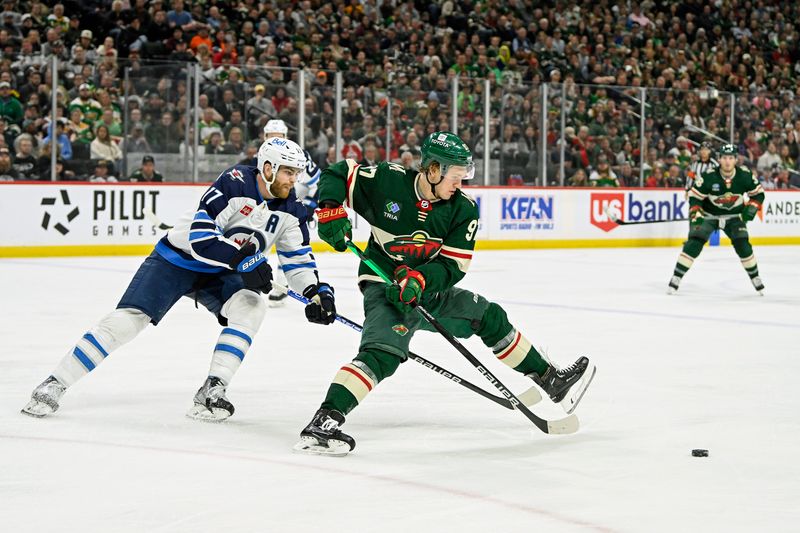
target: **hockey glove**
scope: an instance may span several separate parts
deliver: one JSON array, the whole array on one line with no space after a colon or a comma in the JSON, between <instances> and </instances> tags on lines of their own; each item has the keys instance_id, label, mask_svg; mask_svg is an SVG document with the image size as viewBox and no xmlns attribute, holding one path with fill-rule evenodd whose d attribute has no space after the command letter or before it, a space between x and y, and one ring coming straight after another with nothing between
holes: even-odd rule
<instances>
[{"instance_id":1,"label":"hockey glove","mask_svg":"<svg viewBox=\"0 0 800 533\"><path fill-rule=\"evenodd\" d=\"M336 315L335 301L333 288L326 283L318 283L307 287L303 292L303 296L310 300L304 309L308 322L328 325L335 321Z\"/></svg>"},{"instance_id":2,"label":"hockey glove","mask_svg":"<svg viewBox=\"0 0 800 533\"><path fill-rule=\"evenodd\" d=\"M751 199L746 205L740 215L742 221L747 222L752 221L756 216L761 206L759 203Z\"/></svg>"},{"instance_id":3,"label":"hockey glove","mask_svg":"<svg viewBox=\"0 0 800 533\"><path fill-rule=\"evenodd\" d=\"M321 239L331 246L337 251L342 252L346 251L347 247L345 237L350 238L351 234L352 225L343 206L330 207L327 203L326 206L316 210L318 221L318 233Z\"/></svg>"},{"instance_id":4,"label":"hockey glove","mask_svg":"<svg viewBox=\"0 0 800 533\"><path fill-rule=\"evenodd\" d=\"M258 292L269 293L272 288L272 270L263 253L256 251L256 245L253 243L247 243L240 248L234 255L229 263L230 269L235 269L241 275L245 288Z\"/></svg>"},{"instance_id":5,"label":"hockey glove","mask_svg":"<svg viewBox=\"0 0 800 533\"><path fill-rule=\"evenodd\" d=\"M425 285L425 280L421 273L402 264L394 270L394 277L398 284L387 285L385 290L386 298L402 313L407 313L420 302Z\"/></svg>"},{"instance_id":6,"label":"hockey glove","mask_svg":"<svg viewBox=\"0 0 800 533\"><path fill-rule=\"evenodd\" d=\"M692 206L689 211L689 216L690 224L691 228L696 229L702 225L704 221L704 214L705 214L700 206Z\"/></svg>"}]
</instances>

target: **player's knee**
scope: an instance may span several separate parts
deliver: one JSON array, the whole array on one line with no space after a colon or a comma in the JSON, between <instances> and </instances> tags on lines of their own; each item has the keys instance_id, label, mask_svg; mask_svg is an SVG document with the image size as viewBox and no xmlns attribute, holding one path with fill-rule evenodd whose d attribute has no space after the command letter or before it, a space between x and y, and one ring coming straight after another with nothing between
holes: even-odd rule
<instances>
[{"instance_id":1,"label":"player's knee","mask_svg":"<svg viewBox=\"0 0 800 533\"><path fill-rule=\"evenodd\" d=\"M400 357L383 350L372 348L368 348L361 351L355 359L354 364L358 362L367 367L372 374L370 377L375 379L375 382L378 383L394 374L402 361ZM363 366L359 365L364 371Z\"/></svg>"},{"instance_id":2,"label":"player's knee","mask_svg":"<svg viewBox=\"0 0 800 533\"><path fill-rule=\"evenodd\" d=\"M738 238L732 240L732 244L736 253L740 257L748 257L753 254L753 250L748 238Z\"/></svg>"},{"instance_id":3,"label":"player's knee","mask_svg":"<svg viewBox=\"0 0 800 533\"><path fill-rule=\"evenodd\" d=\"M253 291L245 289L241 289L230 297L222 307L221 314L226 318L229 323L242 325L254 331L258 330L266 314L267 306L262 297Z\"/></svg>"},{"instance_id":4,"label":"player's knee","mask_svg":"<svg viewBox=\"0 0 800 533\"><path fill-rule=\"evenodd\" d=\"M693 257L695 257L700 254L707 239L697 236L695 237L690 237L686 242L684 246L684 252Z\"/></svg>"},{"instance_id":5,"label":"player's knee","mask_svg":"<svg viewBox=\"0 0 800 533\"><path fill-rule=\"evenodd\" d=\"M150 317L139 309L129 308L118 308L101 319L91 331L91 332L101 343L108 352L130 341L146 328L150 321Z\"/></svg>"},{"instance_id":6,"label":"player's knee","mask_svg":"<svg viewBox=\"0 0 800 533\"><path fill-rule=\"evenodd\" d=\"M478 324L473 323L473 330L483 341L486 346L493 346L510 332L513 327L510 323L504 308L493 302L488 305L486 310Z\"/></svg>"}]
</instances>

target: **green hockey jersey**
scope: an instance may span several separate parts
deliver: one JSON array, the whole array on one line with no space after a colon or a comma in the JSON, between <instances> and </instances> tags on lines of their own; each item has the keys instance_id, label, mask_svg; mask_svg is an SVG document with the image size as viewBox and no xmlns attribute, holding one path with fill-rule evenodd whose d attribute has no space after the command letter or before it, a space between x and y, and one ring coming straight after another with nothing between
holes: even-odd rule
<instances>
[{"instance_id":1,"label":"green hockey jersey","mask_svg":"<svg viewBox=\"0 0 800 533\"><path fill-rule=\"evenodd\" d=\"M463 278L471 262L478 222L478 209L474 200L460 189L448 200L428 201L418 195L417 179L421 179L416 171L406 171L403 166L393 163L382 162L376 166L363 166L350 159L333 164L322 172L319 189L319 202L333 201L351 208L371 225L371 234L365 255L376 262L390 277L396 266L405 265L420 271L426 280L425 293L429 294L447 290ZM363 261L359 268L359 280L381 281Z\"/></svg>"},{"instance_id":2,"label":"green hockey jersey","mask_svg":"<svg viewBox=\"0 0 800 533\"><path fill-rule=\"evenodd\" d=\"M69 110L69 114L75 109L79 109L81 112L83 120L88 124L92 124L100 119L102 112L102 107L98 101L91 98L85 101L78 97L70 101Z\"/></svg>"},{"instance_id":3,"label":"green hockey jersey","mask_svg":"<svg viewBox=\"0 0 800 533\"><path fill-rule=\"evenodd\" d=\"M763 205L764 197L764 191L758 180L748 168L736 166L733 178L727 181L723 176L719 167L707 172L696 178L692 187L689 192L689 200L690 206L700 206L707 214L716 215L738 214L742 212L748 200L752 200Z\"/></svg>"}]
</instances>

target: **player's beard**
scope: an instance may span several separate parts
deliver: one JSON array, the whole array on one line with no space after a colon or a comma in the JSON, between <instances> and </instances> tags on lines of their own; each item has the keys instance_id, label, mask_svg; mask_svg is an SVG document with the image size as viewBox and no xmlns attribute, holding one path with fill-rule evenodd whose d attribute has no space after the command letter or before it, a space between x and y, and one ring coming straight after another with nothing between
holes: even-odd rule
<instances>
[{"instance_id":1,"label":"player's beard","mask_svg":"<svg viewBox=\"0 0 800 533\"><path fill-rule=\"evenodd\" d=\"M284 199L288 197L293 187L292 183L287 183L283 184L273 183L270 187L270 194L276 198Z\"/></svg>"}]
</instances>

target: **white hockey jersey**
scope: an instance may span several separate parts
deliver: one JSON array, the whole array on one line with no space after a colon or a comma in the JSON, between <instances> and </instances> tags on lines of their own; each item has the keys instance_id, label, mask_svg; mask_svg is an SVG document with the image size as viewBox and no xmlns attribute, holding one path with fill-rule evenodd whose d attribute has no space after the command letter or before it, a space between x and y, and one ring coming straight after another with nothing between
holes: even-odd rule
<instances>
[{"instance_id":1,"label":"white hockey jersey","mask_svg":"<svg viewBox=\"0 0 800 533\"><path fill-rule=\"evenodd\" d=\"M229 263L240 246L249 241L257 244L258 250L266 253L275 244L281 266L291 288L302 293L305 288L318 282L317 265L311 251L306 209L292 191L287 199L263 199L257 185L259 177L255 166L237 165L224 171L202 196L198 208L185 213L156 245L156 252L176 266L198 272L215 273L229 269Z\"/></svg>"}]
</instances>

